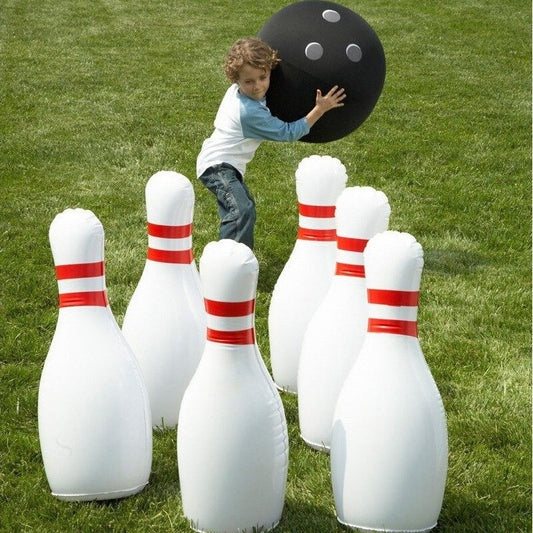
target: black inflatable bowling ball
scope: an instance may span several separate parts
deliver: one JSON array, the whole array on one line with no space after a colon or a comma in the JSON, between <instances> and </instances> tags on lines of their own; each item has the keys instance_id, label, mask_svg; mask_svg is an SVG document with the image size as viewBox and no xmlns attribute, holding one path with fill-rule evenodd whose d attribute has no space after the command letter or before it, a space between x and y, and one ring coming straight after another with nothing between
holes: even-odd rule
<instances>
[{"instance_id":1,"label":"black inflatable bowling ball","mask_svg":"<svg viewBox=\"0 0 533 533\"><path fill-rule=\"evenodd\" d=\"M385 77L385 55L379 38L367 22L348 8L332 2L310 0L293 3L274 14L259 31L258 36L276 50L282 61L272 72L270 87L266 95L268 107L274 115L285 121L294 121L304 116L314 107L317 88L324 94L335 85L345 88L347 96L343 107L330 110L314 125L309 134L300 139L305 142L322 143L339 139L349 134L362 124L371 113L381 93Z\"/></svg>"}]
</instances>

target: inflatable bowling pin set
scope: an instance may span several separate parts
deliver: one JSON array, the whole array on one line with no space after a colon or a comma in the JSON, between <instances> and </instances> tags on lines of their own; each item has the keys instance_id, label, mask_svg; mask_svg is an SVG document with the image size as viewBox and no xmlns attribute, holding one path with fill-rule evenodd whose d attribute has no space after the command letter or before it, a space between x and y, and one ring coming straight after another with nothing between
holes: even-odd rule
<instances>
[{"instance_id":1,"label":"inflatable bowling pin set","mask_svg":"<svg viewBox=\"0 0 533 533\"><path fill-rule=\"evenodd\" d=\"M59 288L59 312L56 330L43 369L39 391L39 433L45 470L53 495L66 500L114 499L138 493L149 481L152 453L152 427L179 427L177 449L183 510L194 530L224 533L272 529L280 520L284 502L288 462L288 436L283 406L277 389L298 394L301 436L310 447L331 452L331 474L338 520L349 526L371 531L427 531L435 526L442 504L447 468L447 432L443 403L418 342L416 320L423 255L421 247L410 234L387 231L390 208L385 194L370 187L345 187L348 175L338 159L327 156L312 156L301 161L296 173L299 219L298 236L292 252L274 288L268 318L273 380L266 368L256 342L254 325L258 262L249 248L228 239L207 244L201 257L199 276L192 253L193 187L187 178L174 172L157 172L147 183L148 253L143 273L127 309L121 332L112 314L106 294L104 267L104 230L92 212L70 208L55 217L49 235Z\"/></svg>"}]
</instances>

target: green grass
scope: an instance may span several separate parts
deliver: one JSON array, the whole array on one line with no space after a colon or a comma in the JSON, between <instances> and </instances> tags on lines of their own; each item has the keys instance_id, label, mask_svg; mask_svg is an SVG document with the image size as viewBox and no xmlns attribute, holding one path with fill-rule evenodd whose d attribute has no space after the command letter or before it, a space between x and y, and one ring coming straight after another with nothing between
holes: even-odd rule
<instances>
[{"instance_id":1,"label":"green grass","mask_svg":"<svg viewBox=\"0 0 533 533\"><path fill-rule=\"evenodd\" d=\"M531 532L531 6L521 1L470 0L445 2L347 0L342 3L362 15L380 35L388 60L385 89L372 115L356 132L341 140L323 145L263 143L246 177L259 205L255 247L260 266L256 321L259 346L268 364L267 312L272 288L294 244L297 222L294 171L302 158L315 153L336 156L346 165L350 185L370 185L386 192L392 207L390 228L412 233L425 249L419 318L420 343L445 403L449 436L449 473L437 532ZM181 0L69 2L2 0L0 4L0 292L0 531L188 531L182 514L173 431L155 433L151 483L140 495L112 503L64 503L51 497L42 465L37 428L37 395L40 375L57 320L57 289L47 233L52 218L69 206L94 210L106 230L106 270L109 299L119 324L143 268L146 248L144 186L151 175L162 168L176 170L191 178L196 194L194 248L198 259L206 243L217 237L217 217L213 198L194 178L195 159L202 140L211 132L213 118L226 85L221 68L226 49L238 37L254 34L285 2ZM299 440L296 397L283 395L291 444L286 504L278 532L324 533L344 530L335 519L327 456L312 451Z\"/></svg>"}]
</instances>

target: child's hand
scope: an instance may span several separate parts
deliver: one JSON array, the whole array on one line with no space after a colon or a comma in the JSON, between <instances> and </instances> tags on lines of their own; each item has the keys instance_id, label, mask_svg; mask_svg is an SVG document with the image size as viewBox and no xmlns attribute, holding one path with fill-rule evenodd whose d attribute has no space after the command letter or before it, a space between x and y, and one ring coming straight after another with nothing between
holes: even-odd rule
<instances>
[{"instance_id":1,"label":"child's hand","mask_svg":"<svg viewBox=\"0 0 533 533\"><path fill-rule=\"evenodd\" d=\"M336 84L327 94L323 96L320 90L317 88L315 106L306 116L309 126L311 127L328 111L335 108L341 107L344 105L343 101L346 97L346 95L343 88L339 88Z\"/></svg>"},{"instance_id":2,"label":"child's hand","mask_svg":"<svg viewBox=\"0 0 533 533\"><path fill-rule=\"evenodd\" d=\"M322 113L324 113L334 108L340 107L344 105L343 101L346 97L344 90L344 88L339 88L336 84L327 94L323 96L321 90L317 89L315 105L319 108Z\"/></svg>"}]
</instances>

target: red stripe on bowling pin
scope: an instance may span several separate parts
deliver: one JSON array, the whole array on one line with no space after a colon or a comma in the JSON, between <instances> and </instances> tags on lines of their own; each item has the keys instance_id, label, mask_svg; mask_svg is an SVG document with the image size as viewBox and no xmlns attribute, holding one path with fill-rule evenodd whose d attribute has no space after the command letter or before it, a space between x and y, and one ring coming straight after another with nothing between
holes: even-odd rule
<instances>
[{"instance_id":1,"label":"red stripe on bowling pin","mask_svg":"<svg viewBox=\"0 0 533 533\"><path fill-rule=\"evenodd\" d=\"M368 301L370 303L393 306L418 306L419 295L419 291L401 291L395 290L373 289L367 289Z\"/></svg>"},{"instance_id":2,"label":"red stripe on bowling pin","mask_svg":"<svg viewBox=\"0 0 533 533\"><path fill-rule=\"evenodd\" d=\"M192 234L192 229L193 225L191 224L176 226L165 225L161 225L148 222L148 234L155 237L168 238L181 238L190 237Z\"/></svg>"},{"instance_id":3,"label":"red stripe on bowling pin","mask_svg":"<svg viewBox=\"0 0 533 533\"><path fill-rule=\"evenodd\" d=\"M313 218L335 218L335 206L324 206L310 205L298 203L299 213L300 215Z\"/></svg>"},{"instance_id":4,"label":"red stripe on bowling pin","mask_svg":"<svg viewBox=\"0 0 533 533\"><path fill-rule=\"evenodd\" d=\"M337 262L336 265L335 275L340 275L356 277L364 278L365 274L364 265L357 265Z\"/></svg>"},{"instance_id":5,"label":"red stripe on bowling pin","mask_svg":"<svg viewBox=\"0 0 533 533\"><path fill-rule=\"evenodd\" d=\"M336 236L335 229L322 230L318 229L305 228L299 227L298 234L297 238L301 240L327 241L334 241Z\"/></svg>"},{"instance_id":6,"label":"red stripe on bowling pin","mask_svg":"<svg viewBox=\"0 0 533 533\"><path fill-rule=\"evenodd\" d=\"M180 250L176 251L172 250L162 250L149 247L148 249L147 258L153 261L158 262L180 264L189 264L193 261L193 256L192 249L186 250Z\"/></svg>"},{"instance_id":7,"label":"red stripe on bowling pin","mask_svg":"<svg viewBox=\"0 0 533 533\"><path fill-rule=\"evenodd\" d=\"M373 289L367 290L369 304L374 304L384 306L399 307L417 307L419 299L419 291L406 291ZM389 318L369 317L368 322L368 332L377 333L386 333L418 337L417 325L417 321L407 320L402 320Z\"/></svg>"},{"instance_id":8,"label":"red stripe on bowling pin","mask_svg":"<svg viewBox=\"0 0 533 533\"><path fill-rule=\"evenodd\" d=\"M210 315L231 317L244 316L248 315L254 312L255 306L255 300L239 302L223 302L205 299L205 304L206 312Z\"/></svg>"},{"instance_id":9,"label":"red stripe on bowling pin","mask_svg":"<svg viewBox=\"0 0 533 533\"><path fill-rule=\"evenodd\" d=\"M225 344L244 345L255 344L255 336L253 328L245 330L230 331L214 330L210 328L207 328L207 340L214 342Z\"/></svg>"},{"instance_id":10,"label":"red stripe on bowling pin","mask_svg":"<svg viewBox=\"0 0 533 533\"><path fill-rule=\"evenodd\" d=\"M76 292L59 294L59 308L78 306L98 306L105 307L108 305L108 301L106 291L88 291L84 292Z\"/></svg>"},{"instance_id":11,"label":"red stripe on bowling pin","mask_svg":"<svg viewBox=\"0 0 533 533\"><path fill-rule=\"evenodd\" d=\"M337 249L344 252L362 253L364 250L368 241L367 239L350 238L346 237L337 236ZM364 264L341 262L337 261L336 266L335 274L338 275L350 276L364 278L365 276Z\"/></svg>"},{"instance_id":12,"label":"red stripe on bowling pin","mask_svg":"<svg viewBox=\"0 0 533 533\"><path fill-rule=\"evenodd\" d=\"M55 266L57 280L92 277L104 276L104 261L99 261L100 262L62 265Z\"/></svg>"},{"instance_id":13,"label":"red stripe on bowling pin","mask_svg":"<svg viewBox=\"0 0 533 533\"><path fill-rule=\"evenodd\" d=\"M309 219L317 219L321 221L323 219L331 219L333 227L335 223L335 206L326 206L310 205L298 203L300 222L297 238L301 240L326 241L334 241L336 238L336 232L335 227L329 228L322 228L318 227L314 228L304 227L302 217L305 217ZM310 222L312 221L305 221L306 224Z\"/></svg>"},{"instance_id":14,"label":"red stripe on bowling pin","mask_svg":"<svg viewBox=\"0 0 533 533\"><path fill-rule=\"evenodd\" d=\"M104 261L98 261L100 262L59 265L55 266L57 281L103 277L105 272ZM97 306L106 307L108 303L107 295L105 289L96 291L85 291L67 292L59 293L59 307L88 306Z\"/></svg>"},{"instance_id":15,"label":"red stripe on bowling pin","mask_svg":"<svg viewBox=\"0 0 533 533\"><path fill-rule=\"evenodd\" d=\"M193 254L191 244L189 241L188 248L183 250L165 249L157 248L152 245L148 247L147 259L157 262L179 264L190 264L193 260ZM175 226L169 225L161 225L148 222L148 232L149 238L152 237L164 239L186 239L191 237L192 233L192 223L184 225ZM169 247L173 247L172 240Z\"/></svg>"},{"instance_id":16,"label":"red stripe on bowling pin","mask_svg":"<svg viewBox=\"0 0 533 533\"><path fill-rule=\"evenodd\" d=\"M368 242L368 239L364 239L352 238L337 236L337 248L341 250L356 252L362 253L364 250Z\"/></svg>"},{"instance_id":17,"label":"red stripe on bowling pin","mask_svg":"<svg viewBox=\"0 0 533 533\"><path fill-rule=\"evenodd\" d=\"M255 300L244 301L240 302L227 302L204 299L205 307L208 316L227 318L241 318L248 317L253 325L253 314L255 307ZM245 345L255 343L255 332L254 327L236 330L218 329L207 327L207 340L214 342L226 344Z\"/></svg>"},{"instance_id":18,"label":"red stripe on bowling pin","mask_svg":"<svg viewBox=\"0 0 533 533\"><path fill-rule=\"evenodd\" d=\"M417 326L417 322L413 321L409 321L386 319L382 319L368 318L368 332L377 333L385 333L403 335L417 337L418 335Z\"/></svg>"}]
</instances>

